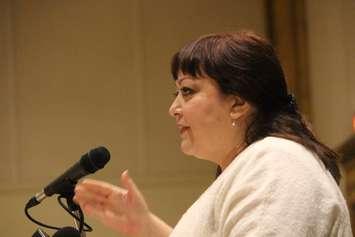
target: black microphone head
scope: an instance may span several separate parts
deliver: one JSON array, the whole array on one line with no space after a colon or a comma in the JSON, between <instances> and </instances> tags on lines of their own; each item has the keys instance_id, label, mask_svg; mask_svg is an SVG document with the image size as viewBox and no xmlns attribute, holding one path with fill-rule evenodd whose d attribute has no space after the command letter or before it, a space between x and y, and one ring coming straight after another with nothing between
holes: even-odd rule
<instances>
[{"instance_id":1,"label":"black microphone head","mask_svg":"<svg viewBox=\"0 0 355 237\"><path fill-rule=\"evenodd\" d=\"M92 173L93 173L102 168L103 168L110 159L110 152L104 147L98 147L91 150L87 153L82 156L80 162L82 166L87 172Z\"/></svg>"},{"instance_id":2,"label":"black microphone head","mask_svg":"<svg viewBox=\"0 0 355 237\"><path fill-rule=\"evenodd\" d=\"M64 227L57 231L53 236L54 237L79 237L81 236L79 231L72 227L71 227L67 226L69 227Z\"/></svg>"}]
</instances>

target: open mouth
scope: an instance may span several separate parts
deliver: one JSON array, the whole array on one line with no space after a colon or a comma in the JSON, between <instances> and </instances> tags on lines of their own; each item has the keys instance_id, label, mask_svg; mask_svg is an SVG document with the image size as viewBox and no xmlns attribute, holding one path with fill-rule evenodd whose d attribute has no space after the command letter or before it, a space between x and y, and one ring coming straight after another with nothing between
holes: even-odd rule
<instances>
[{"instance_id":1,"label":"open mouth","mask_svg":"<svg viewBox=\"0 0 355 237\"><path fill-rule=\"evenodd\" d=\"M179 133L182 134L188 130L190 128L188 127L179 127Z\"/></svg>"}]
</instances>

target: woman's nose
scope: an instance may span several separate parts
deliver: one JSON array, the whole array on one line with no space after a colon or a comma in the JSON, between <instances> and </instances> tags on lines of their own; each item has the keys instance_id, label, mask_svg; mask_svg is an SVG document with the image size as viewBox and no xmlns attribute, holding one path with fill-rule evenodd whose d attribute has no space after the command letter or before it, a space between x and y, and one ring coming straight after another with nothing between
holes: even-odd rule
<instances>
[{"instance_id":1,"label":"woman's nose","mask_svg":"<svg viewBox=\"0 0 355 237\"><path fill-rule=\"evenodd\" d=\"M181 108L179 103L178 100L178 96L177 96L172 103L170 107L168 113L169 111L170 116L175 117L181 112Z\"/></svg>"}]
</instances>

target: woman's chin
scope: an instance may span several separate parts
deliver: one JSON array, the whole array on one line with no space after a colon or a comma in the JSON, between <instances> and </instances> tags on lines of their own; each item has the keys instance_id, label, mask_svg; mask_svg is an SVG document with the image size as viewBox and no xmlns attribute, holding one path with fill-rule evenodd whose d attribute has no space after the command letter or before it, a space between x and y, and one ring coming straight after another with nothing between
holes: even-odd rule
<instances>
[{"instance_id":1,"label":"woman's chin","mask_svg":"<svg viewBox=\"0 0 355 237\"><path fill-rule=\"evenodd\" d=\"M193 149L192 145L190 144L192 143L187 143L181 142L180 148L181 148L182 153L183 153L188 156L193 156L195 158L203 160L206 160L205 156L202 155L195 150L197 149Z\"/></svg>"},{"instance_id":2,"label":"woman's chin","mask_svg":"<svg viewBox=\"0 0 355 237\"><path fill-rule=\"evenodd\" d=\"M186 155L192 156L194 155L191 144L190 144L187 142L186 141L182 141L180 145L180 148L182 152Z\"/></svg>"}]
</instances>

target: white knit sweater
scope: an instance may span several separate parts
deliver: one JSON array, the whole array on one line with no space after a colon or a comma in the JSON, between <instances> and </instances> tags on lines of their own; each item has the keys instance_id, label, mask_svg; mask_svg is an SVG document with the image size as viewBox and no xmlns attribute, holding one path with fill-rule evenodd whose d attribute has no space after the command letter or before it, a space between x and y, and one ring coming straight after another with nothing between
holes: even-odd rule
<instances>
[{"instance_id":1,"label":"white knit sweater","mask_svg":"<svg viewBox=\"0 0 355 237\"><path fill-rule=\"evenodd\" d=\"M251 145L236 157L233 161L215 181L185 213L172 232L171 237L245 237L258 236L301 237L305 236L314 237L352 237L349 214L346 203L341 192L331 175L318 158L302 146L289 140L273 137L268 137Z\"/></svg>"}]
</instances>

